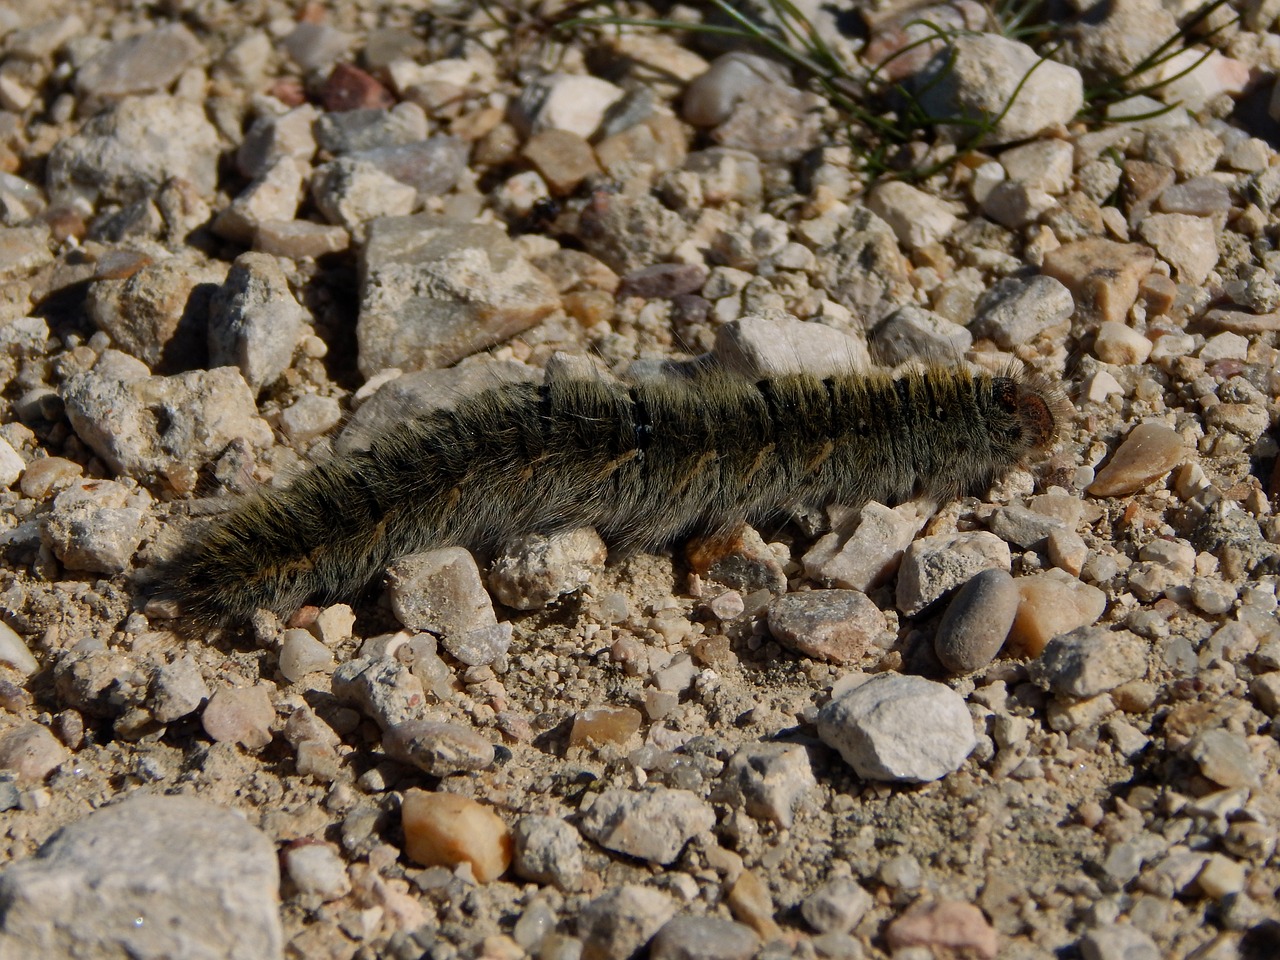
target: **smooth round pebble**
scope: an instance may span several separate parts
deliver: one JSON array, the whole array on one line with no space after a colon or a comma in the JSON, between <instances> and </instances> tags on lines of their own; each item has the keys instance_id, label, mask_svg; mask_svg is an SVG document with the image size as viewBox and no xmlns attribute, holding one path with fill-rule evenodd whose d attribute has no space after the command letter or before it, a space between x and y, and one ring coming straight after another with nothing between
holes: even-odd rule
<instances>
[{"instance_id":1,"label":"smooth round pebble","mask_svg":"<svg viewBox=\"0 0 1280 960\"><path fill-rule=\"evenodd\" d=\"M711 916L679 916L668 921L659 931L650 944L649 953L651 960L751 960L760 946L759 938L749 927L733 921Z\"/></svg>"},{"instance_id":2,"label":"smooth round pebble","mask_svg":"<svg viewBox=\"0 0 1280 960\"><path fill-rule=\"evenodd\" d=\"M988 569L979 573L961 588L949 605L935 635L934 646L939 660L946 669L954 673L966 673L978 670L990 663L1000 651L1014 622L1021 596L1010 573L999 569Z\"/></svg>"},{"instance_id":3,"label":"smooth round pebble","mask_svg":"<svg viewBox=\"0 0 1280 960\"><path fill-rule=\"evenodd\" d=\"M15 631L2 621L0 621L0 663L4 663L14 668L24 675L31 675L38 670L39 664L22 639Z\"/></svg>"},{"instance_id":4,"label":"smooth round pebble","mask_svg":"<svg viewBox=\"0 0 1280 960\"><path fill-rule=\"evenodd\" d=\"M401 810L406 853L411 860L423 866L442 866L452 869L464 863L469 864L476 881L487 883L499 878L511 863L513 852L512 834L501 818L475 800L450 793L435 793L412 788L404 794Z\"/></svg>"}]
</instances>

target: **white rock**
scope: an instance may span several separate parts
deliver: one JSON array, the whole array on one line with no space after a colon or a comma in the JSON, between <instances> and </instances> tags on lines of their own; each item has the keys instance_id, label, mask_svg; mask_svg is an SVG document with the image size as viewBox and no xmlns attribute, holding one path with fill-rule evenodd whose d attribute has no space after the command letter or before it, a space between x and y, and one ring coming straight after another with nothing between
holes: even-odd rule
<instances>
[{"instance_id":1,"label":"white rock","mask_svg":"<svg viewBox=\"0 0 1280 960\"><path fill-rule=\"evenodd\" d=\"M982 140L988 144L1003 144L1032 138L1045 129L1069 123L1083 106L1083 81L1076 69L1040 57L1030 46L992 33L958 36L932 59L916 78L917 93L927 113L938 118L959 115L979 120L1000 117L993 130ZM966 128L957 128L958 136L968 136Z\"/></svg>"},{"instance_id":2,"label":"white rock","mask_svg":"<svg viewBox=\"0 0 1280 960\"><path fill-rule=\"evenodd\" d=\"M608 109L624 95L624 91L613 84L590 75L550 74L526 85L520 95L516 110L516 117L522 127L531 134L548 129L566 130L588 139L596 132Z\"/></svg>"},{"instance_id":3,"label":"white rock","mask_svg":"<svg viewBox=\"0 0 1280 960\"><path fill-rule=\"evenodd\" d=\"M1000 154L999 161L1010 179L1052 195L1062 194L1071 186L1074 167L1074 148L1070 142L1054 139L1044 139L1006 150Z\"/></svg>"},{"instance_id":4,"label":"white rock","mask_svg":"<svg viewBox=\"0 0 1280 960\"><path fill-rule=\"evenodd\" d=\"M694 835L712 828L716 821L713 809L690 791L651 785L641 790L611 789L599 794L582 816L580 827L584 835L608 849L654 863L669 864L675 861L686 844Z\"/></svg>"},{"instance_id":5,"label":"white rock","mask_svg":"<svg viewBox=\"0 0 1280 960\"><path fill-rule=\"evenodd\" d=\"M0 436L0 487L11 487L18 481L25 469L25 463L22 458L7 440Z\"/></svg>"},{"instance_id":6,"label":"white rock","mask_svg":"<svg viewBox=\"0 0 1280 960\"><path fill-rule=\"evenodd\" d=\"M747 316L732 321L718 328L713 354L723 367L757 378L796 373L804 373L820 377L867 369L872 365L866 342L820 323L759 316Z\"/></svg>"},{"instance_id":7,"label":"white rock","mask_svg":"<svg viewBox=\"0 0 1280 960\"><path fill-rule=\"evenodd\" d=\"M279 668L282 675L292 684L309 673L319 671L328 673L333 671L336 665L332 652L319 640L303 629L290 629L285 631L282 639L279 660Z\"/></svg>"},{"instance_id":8,"label":"white rock","mask_svg":"<svg viewBox=\"0 0 1280 960\"><path fill-rule=\"evenodd\" d=\"M135 795L120 803L97 811L61 829L36 855L9 865L0 877L0 955L18 957L236 957L278 960L283 956L277 855L271 840L234 811L190 796Z\"/></svg>"},{"instance_id":9,"label":"white rock","mask_svg":"<svg viewBox=\"0 0 1280 960\"><path fill-rule=\"evenodd\" d=\"M1147 337L1125 324L1114 321L1105 321L1099 324L1093 352L1101 360L1107 363L1118 365L1134 365L1144 363L1152 351L1153 344Z\"/></svg>"},{"instance_id":10,"label":"white rock","mask_svg":"<svg viewBox=\"0 0 1280 960\"><path fill-rule=\"evenodd\" d=\"M916 676L883 673L831 700L819 713L817 723L820 739L838 751L860 777L879 780L917 782L934 781L958 769L978 742L964 699L949 687Z\"/></svg>"},{"instance_id":11,"label":"white rock","mask_svg":"<svg viewBox=\"0 0 1280 960\"><path fill-rule=\"evenodd\" d=\"M0 663L8 664L23 674L28 675L35 673L39 669L39 664L19 635L0 619Z\"/></svg>"},{"instance_id":12,"label":"white rock","mask_svg":"<svg viewBox=\"0 0 1280 960\"><path fill-rule=\"evenodd\" d=\"M868 207L891 227L903 246L912 249L941 241L953 231L959 221L946 201L898 180L889 180L876 187L871 193L867 203Z\"/></svg>"}]
</instances>

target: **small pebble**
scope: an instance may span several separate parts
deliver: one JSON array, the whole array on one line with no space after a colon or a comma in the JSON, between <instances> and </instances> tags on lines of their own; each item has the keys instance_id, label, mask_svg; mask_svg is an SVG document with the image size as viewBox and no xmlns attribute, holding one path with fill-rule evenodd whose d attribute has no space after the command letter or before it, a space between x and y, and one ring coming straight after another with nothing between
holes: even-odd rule
<instances>
[{"instance_id":1,"label":"small pebble","mask_svg":"<svg viewBox=\"0 0 1280 960\"><path fill-rule=\"evenodd\" d=\"M272 738L271 725L275 718L275 712L270 700L268 684L259 684L249 687L220 686L213 692L202 714L202 727L214 741L239 743L248 750L256 752L267 746Z\"/></svg>"},{"instance_id":2,"label":"small pebble","mask_svg":"<svg viewBox=\"0 0 1280 960\"><path fill-rule=\"evenodd\" d=\"M637 956L675 912L675 905L670 896L654 888L624 883L611 889L584 906L577 920L577 931L581 941L581 960L615 960Z\"/></svg>"},{"instance_id":3,"label":"small pebble","mask_svg":"<svg viewBox=\"0 0 1280 960\"><path fill-rule=\"evenodd\" d=\"M1012 577L1004 569L983 570L967 582L951 601L935 635L934 648L939 660L946 669L954 673L969 673L983 668L993 660L1003 646L1014 621L1021 597Z\"/></svg>"},{"instance_id":4,"label":"small pebble","mask_svg":"<svg viewBox=\"0 0 1280 960\"><path fill-rule=\"evenodd\" d=\"M1052 637L1095 623L1106 609L1106 597L1102 591L1058 571L1047 572L1019 578L1016 582L1021 597L1014 623L1009 635L1009 642L1024 656L1038 657Z\"/></svg>"},{"instance_id":5,"label":"small pebble","mask_svg":"<svg viewBox=\"0 0 1280 960\"><path fill-rule=\"evenodd\" d=\"M891 922L885 930L885 940L891 951L896 952L915 947L924 947L934 951L945 951L964 956L993 960L998 956L999 939L995 929L976 905L957 901L940 900L936 901L921 900L914 904Z\"/></svg>"},{"instance_id":6,"label":"small pebble","mask_svg":"<svg viewBox=\"0 0 1280 960\"><path fill-rule=\"evenodd\" d=\"M412 789L405 793L400 807L406 854L413 862L427 867L442 866L452 869L462 864L469 864L476 882L488 883L499 878L511 863L513 848L511 833L505 822L487 807L469 798L454 794Z\"/></svg>"},{"instance_id":7,"label":"small pebble","mask_svg":"<svg viewBox=\"0 0 1280 960\"><path fill-rule=\"evenodd\" d=\"M328 902L345 896L351 889L345 865L334 846L326 843L302 843L285 848L282 858L290 879L302 894L316 897L321 902Z\"/></svg>"},{"instance_id":8,"label":"small pebble","mask_svg":"<svg viewBox=\"0 0 1280 960\"><path fill-rule=\"evenodd\" d=\"M516 875L539 884L551 884L565 891L576 890L582 879L584 870L583 841L577 829L556 816L523 816L516 824L513 832L514 842L514 867Z\"/></svg>"},{"instance_id":9,"label":"small pebble","mask_svg":"<svg viewBox=\"0 0 1280 960\"><path fill-rule=\"evenodd\" d=\"M669 864L675 861L688 841L695 835L712 828L717 820L712 808L690 791L649 785L641 790L609 789L598 795L582 815L580 828L584 835L608 849L657 864Z\"/></svg>"},{"instance_id":10,"label":"small pebble","mask_svg":"<svg viewBox=\"0 0 1280 960\"><path fill-rule=\"evenodd\" d=\"M26 677L34 673L39 669L39 664L21 637L7 624L0 620L0 663L8 664Z\"/></svg>"},{"instance_id":11,"label":"small pebble","mask_svg":"<svg viewBox=\"0 0 1280 960\"><path fill-rule=\"evenodd\" d=\"M590 743L601 744L623 744L639 730L642 720L640 712L630 707L600 707L580 711L575 715L569 738L569 746L585 746Z\"/></svg>"},{"instance_id":12,"label":"small pebble","mask_svg":"<svg viewBox=\"0 0 1280 960\"><path fill-rule=\"evenodd\" d=\"M870 893L851 877L836 877L829 880L804 899L801 905L801 913L812 928L820 933L848 933L857 925L872 907L873 903Z\"/></svg>"},{"instance_id":13,"label":"small pebble","mask_svg":"<svg viewBox=\"0 0 1280 960\"><path fill-rule=\"evenodd\" d=\"M1182 438L1170 428L1161 424L1147 423L1135 427L1126 437L1107 463L1097 474L1087 491L1095 497L1114 497L1132 494L1165 475L1185 459L1187 452Z\"/></svg>"},{"instance_id":14,"label":"small pebble","mask_svg":"<svg viewBox=\"0 0 1280 960\"><path fill-rule=\"evenodd\" d=\"M295 683L311 672L332 672L336 665L332 651L306 630L294 628L285 631L282 637L279 659L279 668L281 673L288 682Z\"/></svg>"},{"instance_id":15,"label":"small pebble","mask_svg":"<svg viewBox=\"0 0 1280 960\"><path fill-rule=\"evenodd\" d=\"M417 720L394 725L386 730L383 736L383 745L389 757L418 768L431 776L444 777L453 774L486 769L494 763L495 752L493 745L477 732L458 724L427 720Z\"/></svg>"},{"instance_id":16,"label":"small pebble","mask_svg":"<svg viewBox=\"0 0 1280 960\"><path fill-rule=\"evenodd\" d=\"M1068 633L1060 634L1049 641L1032 667L1032 677L1057 694L1083 699L1094 697L1145 675L1148 645L1128 631L1109 629L1105 627L1082 627Z\"/></svg>"},{"instance_id":17,"label":"small pebble","mask_svg":"<svg viewBox=\"0 0 1280 960\"><path fill-rule=\"evenodd\" d=\"M985 569L1010 569L1011 557L1008 544L987 530L953 534L943 534L922 538L911 543L903 555L896 592L897 607L905 616L915 616L944 595Z\"/></svg>"},{"instance_id":18,"label":"small pebble","mask_svg":"<svg viewBox=\"0 0 1280 960\"><path fill-rule=\"evenodd\" d=\"M758 743L741 746L728 761L721 776L724 792L730 802L742 807L750 816L770 821L784 829L792 826L795 807L809 790L817 786L807 751L799 745L780 743Z\"/></svg>"},{"instance_id":19,"label":"small pebble","mask_svg":"<svg viewBox=\"0 0 1280 960\"><path fill-rule=\"evenodd\" d=\"M0 771L12 771L20 783L39 783L70 757L70 753L47 728L35 723L24 723L10 729L0 736Z\"/></svg>"},{"instance_id":20,"label":"small pebble","mask_svg":"<svg viewBox=\"0 0 1280 960\"><path fill-rule=\"evenodd\" d=\"M786 594L770 602L767 615L769 630L782 645L810 657L838 664L856 663L873 646L888 627L884 615L865 594L850 590L818 590Z\"/></svg>"},{"instance_id":21,"label":"small pebble","mask_svg":"<svg viewBox=\"0 0 1280 960\"><path fill-rule=\"evenodd\" d=\"M650 960L752 960L760 946L760 940L750 928L742 924L712 916L680 916L669 920L659 931L650 944L649 953Z\"/></svg>"}]
</instances>

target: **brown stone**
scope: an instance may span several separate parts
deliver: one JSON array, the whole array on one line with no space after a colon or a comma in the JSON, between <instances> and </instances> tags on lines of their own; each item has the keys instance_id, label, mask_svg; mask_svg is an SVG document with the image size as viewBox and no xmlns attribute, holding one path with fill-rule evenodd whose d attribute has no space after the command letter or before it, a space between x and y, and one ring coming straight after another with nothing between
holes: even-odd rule
<instances>
[{"instance_id":1,"label":"brown stone","mask_svg":"<svg viewBox=\"0 0 1280 960\"><path fill-rule=\"evenodd\" d=\"M1070 290L1075 301L1078 314L1093 320L1122 322L1137 298L1140 281L1150 272L1155 260L1154 253L1141 244L1126 244L1099 238L1089 238L1064 245L1046 254L1042 270L1044 274L1059 280Z\"/></svg>"}]
</instances>

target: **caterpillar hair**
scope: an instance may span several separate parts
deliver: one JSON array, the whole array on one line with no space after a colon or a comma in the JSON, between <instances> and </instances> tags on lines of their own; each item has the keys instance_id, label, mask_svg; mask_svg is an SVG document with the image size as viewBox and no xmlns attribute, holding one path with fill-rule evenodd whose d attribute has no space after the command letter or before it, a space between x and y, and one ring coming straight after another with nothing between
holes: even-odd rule
<instances>
[{"instance_id":1,"label":"caterpillar hair","mask_svg":"<svg viewBox=\"0 0 1280 960\"><path fill-rule=\"evenodd\" d=\"M1053 448L1070 408L1058 388L1018 371L973 374L967 368L932 366L894 378L886 373L853 373L835 376L786 375L756 380L713 370L688 378L624 383L603 378L551 377L544 384L508 384L471 397L454 408L407 420L376 439L368 449L336 456L312 468L284 489L252 495L219 519L171 563L163 576L186 613L215 623L246 618L262 607L286 616L305 602L351 599L401 555L452 544L489 552L518 535L593 526L615 548L653 547L696 530L723 530L801 506L900 502L921 495L942 499L985 490L997 477Z\"/></svg>"}]
</instances>

